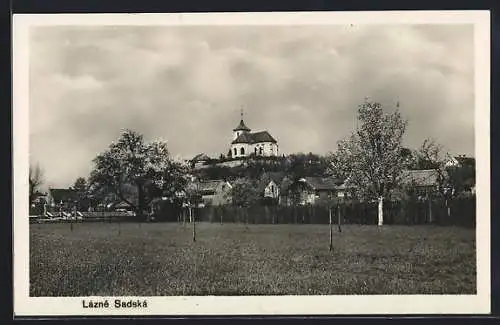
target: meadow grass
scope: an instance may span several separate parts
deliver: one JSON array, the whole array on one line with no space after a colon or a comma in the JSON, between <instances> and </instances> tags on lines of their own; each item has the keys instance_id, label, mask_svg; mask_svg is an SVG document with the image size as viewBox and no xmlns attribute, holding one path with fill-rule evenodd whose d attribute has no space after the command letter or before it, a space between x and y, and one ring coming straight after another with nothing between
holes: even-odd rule
<instances>
[{"instance_id":1,"label":"meadow grass","mask_svg":"<svg viewBox=\"0 0 500 325\"><path fill-rule=\"evenodd\" d=\"M72 231L69 224L30 224L30 296L154 296L177 295L321 295L344 294L476 294L475 230L456 227L416 226L376 226L344 225L341 233L334 231L333 251L329 251L329 225L258 225L197 223L197 239L193 243L191 225L184 226L176 223L81 223L74 225Z\"/></svg>"}]
</instances>

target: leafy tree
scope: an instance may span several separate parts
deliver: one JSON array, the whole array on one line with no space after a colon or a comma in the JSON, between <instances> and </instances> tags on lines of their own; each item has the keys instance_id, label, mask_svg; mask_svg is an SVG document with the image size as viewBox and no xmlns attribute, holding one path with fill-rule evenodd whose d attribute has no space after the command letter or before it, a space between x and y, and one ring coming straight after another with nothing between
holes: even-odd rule
<instances>
[{"instance_id":1,"label":"leafy tree","mask_svg":"<svg viewBox=\"0 0 500 325\"><path fill-rule=\"evenodd\" d=\"M240 178L233 183L231 192L233 204L242 210L244 217L245 224L249 223L248 222L248 208L257 204L261 197L259 192L258 181L254 179L246 178Z\"/></svg>"},{"instance_id":2,"label":"leafy tree","mask_svg":"<svg viewBox=\"0 0 500 325\"><path fill-rule=\"evenodd\" d=\"M403 161L404 167L407 169L416 169L416 160L415 153L411 149L404 147L402 148L401 149L401 154Z\"/></svg>"},{"instance_id":3,"label":"leafy tree","mask_svg":"<svg viewBox=\"0 0 500 325\"><path fill-rule=\"evenodd\" d=\"M331 157L331 163L338 177L345 179L357 189L357 194L364 199L378 199L378 224L383 225L383 200L389 196L392 189L398 186L398 179L404 167L404 161L401 153L403 136L405 132L407 124L398 110L391 113L384 112L381 103L366 100L358 109L358 128L347 138L339 141L337 150Z\"/></svg>"},{"instance_id":4,"label":"leafy tree","mask_svg":"<svg viewBox=\"0 0 500 325\"><path fill-rule=\"evenodd\" d=\"M475 179L476 176L475 165L474 163L470 164L462 164L458 166L452 166L447 168L447 172L449 179L449 186L454 189L454 192L457 196L458 194L470 191L475 184L476 180ZM471 163L475 160L471 159Z\"/></svg>"},{"instance_id":5,"label":"leafy tree","mask_svg":"<svg viewBox=\"0 0 500 325\"><path fill-rule=\"evenodd\" d=\"M104 187L111 191L119 198L133 207L139 217L144 217L147 207L153 198L163 195L170 195L174 192L173 188L181 187L183 185L174 183L179 180L178 175L182 173L177 163L173 162L169 155L166 143L159 141L145 143L142 135L131 130L125 130L117 141L112 143L106 150L98 155L93 161L95 165L90 177L90 182L95 189Z\"/></svg>"},{"instance_id":6,"label":"leafy tree","mask_svg":"<svg viewBox=\"0 0 500 325\"><path fill-rule=\"evenodd\" d=\"M30 164L29 171L29 200L30 204L32 203L35 198L35 197L40 190L44 180L43 170L40 168L39 164L35 164L34 166Z\"/></svg>"},{"instance_id":7,"label":"leafy tree","mask_svg":"<svg viewBox=\"0 0 500 325\"><path fill-rule=\"evenodd\" d=\"M73 188L77 193L78 199L78 208L80 209L84 209L88 208L89 203L88 196L88 188L86 179L82 177L78 177L75 181Z\"/></svg>"},{"instance_id":8,"label":"leafy tree","mask_svg":"<svg viewBox=\"0 0 500 325\"><path fill-rule=\"evenodd\" d=\"M78 177L75 182L73 186L73 189L80 193L83 193L87 191L87 182L85 178L83 177Z\"/></svg>"},{"instance_id":9,"label":"leafy tree","mask_svg":"<svg viewBox=\"0 0 500 325\"><path fill-rule=\"evenodd\" d=\"M430 169L435 170L438 174L438 180L439 194L446 194L446 189L450 186L449 181L449 177L448 173L446 169L446 163L450 155L445 151L443 146L432 139L425 139L422 144L415 153L416 159L416 169Z\"/></svg>"},{"instance_id":10,"label":"leafy tree","mask_svg":"<svg viewBox=\"0 0 500 325\"><path fill-rule=\"evenodd\" d=\"M260 198L260 194L258 190L258 185L257 181L247 178L241 178L236 180L232 185L231 193L232 197L233 205L240 207L249 207L256 204Z\"/></svg>"},{"instance_id":11,"label":"leafy tree","mask_svg":"<svg viewBox=\"0 0 500 325\"><path fill-rule=\"evenodd\" d=\"M327 158L310 152L309 154L299 153L293 154L288 156L287 160L286 171L293 178L299 178L309 176L324 176L328 171L329 164Z\"/></svg>"}]
</instances>

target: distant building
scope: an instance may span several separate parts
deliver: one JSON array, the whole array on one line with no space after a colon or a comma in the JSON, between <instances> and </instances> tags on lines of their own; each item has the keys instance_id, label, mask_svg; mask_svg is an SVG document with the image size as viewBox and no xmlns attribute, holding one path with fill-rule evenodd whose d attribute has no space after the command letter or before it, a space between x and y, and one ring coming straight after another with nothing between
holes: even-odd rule
<instances>
[{"instance_id":1,"label":"distant building","mask_svg":"<svg viewBox=\"0 0 500 325\"><path fill-rule=\"evenodd\" d=\"M278 156L278 143L271 135L268 131L261 131L252 133L250 128L246 126L243 120L243 113L241 120L238 126L233 131L233 141L231 142L229 154L233 158L240 158L247 157L251 155L260 156Z\"/></svg>"},{"instance_id":2,"label":"distant building","mask_svg":"<svg viewBox=\"0 0 500 325\"><path fill-rule=\"evenodd\" d=\"M122 200L121 200L108 205L107 208L114 211L133 211L134 209L130 204Z\"/></svg>"},{"instance_id":3,"label":"distant building","mask_svg":"<svg viewBox=\"0 0 500 325\"><path fill-rule=\"evenodd\" d=\"M315 205L325 203L337 197L338 188L344 183L338 179L331 177L305 177L297 180L288 186L287 200L290 203L301 205Z\"/></svg>"},{"instance_id":4,"label":"distant building","mask_svg":"<svg viewBox=\"0 0 500 325\"><path fill-rule=\"evenodd\" d=\"M286 178L286 174L283 172L268 172L263 175L262 179L259 183L259 192L263 196L264 202L276 204L279 203L281 185Z\"/></svg>"},{"instance_id":5,"label":"distant building","mask_svg":"<svg viewBox=\"0 0 500 325\"><path fill-rule=\"evenodd\" d=\"M190 162L192 168L199 168L204 166L210 161L210 157L203 153L200 153L191 159Z\"/></svg>"},{"instance_id":6,"label":"distant building","mask_svg":"<svg viewBox=\"0 0 500 325\"><path fill-rule=\"evenodd\" d=\"M404 170L401 175L401 182L406 188L411 189L414 193L418 195L423 196L428 194L439 190L440 180L440 175L439 171L432 169L427 170Z\"/></svg>"},{"instance_id":7,"label":"distant building","mask_svg":"<svg viewBox=\"0 0 500 325\"><path fill-rule=\"evenodd\" d=\"M216 206L227 205L231 204L232 200L231 192L232 188L231 184L229 182L222 180L213 180L209 181L199 181L196 185L198 193L201 195L201 200L205 206Z\"/></svg>"},{"instance_id":8,"label":"distant building","mask_svg":"<svg viewBox=\"0 0 500 325\"><path fill-rule=\"evenodd\" d=\"M69 188L60 188L58 189L52 188L48 191L46 199L47 203L50 207L55 208L69 209L77 203L79 199L78 193L76 190Z\"/></svg>"},{"instance_id":9,"label":"distant building","mask_svg":"<svg viewBox=\"0 0 500 325\"><path fill-rule=\"evenodd\" d=\"M463 155L452 157L446 162L445 166L448 167L468 167L475 168L475 158L471 157L468 157L464 155Z\"/></svg>"}]
</instances>

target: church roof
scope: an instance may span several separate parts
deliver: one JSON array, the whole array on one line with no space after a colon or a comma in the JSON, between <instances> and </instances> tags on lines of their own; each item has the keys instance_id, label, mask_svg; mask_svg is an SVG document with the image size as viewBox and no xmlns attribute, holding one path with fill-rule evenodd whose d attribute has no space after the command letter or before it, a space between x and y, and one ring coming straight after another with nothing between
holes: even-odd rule
<instances>
[{"instance_id":1,"label":"church roof","mask_svg":"<svg viewBox=\"0 0 500 325\"><path fill-rule=\"evenodd\" d=\"M241 119L239 125L234 129L232 130L235 131L251 131L251 129L246 126L243 120L244 119Z\"/></svg>"},{"instance_id":2,"label":"church roof","mask_svg":"<svg viewBox=\"0 0 500 325\"><path fill-rule=\"evenodd\" d=\"M260 131L262 132L257 132L253 133L245 132L241 133L232 143L232 144L241 143L253 144L257 143L268 142L277 143L277 141L270 135L268 131Z\"/></svg>"}]
</instances>

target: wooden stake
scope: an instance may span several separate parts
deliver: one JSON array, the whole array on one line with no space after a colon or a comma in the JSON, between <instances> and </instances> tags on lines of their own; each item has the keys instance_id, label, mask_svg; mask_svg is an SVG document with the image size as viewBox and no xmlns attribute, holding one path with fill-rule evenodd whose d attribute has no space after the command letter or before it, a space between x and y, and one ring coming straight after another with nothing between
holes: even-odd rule
<instances>
[{"instance_id":1,"label":"wooden stake","mask_svg":"<svg viewBox=\"0 0 500 325\"><path fill-rule=\"evenodd\" d=\"M191 220L192 220L193 226L193 242L196 242L196 223L194 217L193 219L192 208L190 205L189 210L190 221Z\"/></svg>"},{"instance_id":2,"label":"wooden stake","mask_svg":"<svg viewBox=\"0 0 500 325\"><path fill-rule=\"evenodd\" d=\"M341 232L342 232L341 227L341 217L340 206L339 204L338 213L338 231Z\"/></svg>"},{"instance_id":3,"label":"wooden stake","mask_svg":"<svg viewBox=\"0 0 500 325\"><path fill-rule=\"evenodd\" d=\"M333 249L333 237L332 220L332 210L330 206L329 211L329 226L330 230L329 247L329 251L332 251Z\"/></svg>"}]
</instances>

